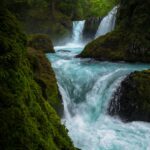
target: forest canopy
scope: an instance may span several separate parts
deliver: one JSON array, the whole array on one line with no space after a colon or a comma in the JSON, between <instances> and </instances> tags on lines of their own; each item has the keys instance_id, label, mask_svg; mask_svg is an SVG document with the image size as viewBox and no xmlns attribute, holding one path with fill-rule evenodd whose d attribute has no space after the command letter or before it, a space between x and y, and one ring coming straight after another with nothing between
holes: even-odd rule
<instances>
[{"instance_id":1,"label":"forest canopy","mask_svg":"<svg viewBox=\"0 0 150 150\"><path fill-rule=\"evenodd\" d=\"M72 21L79 20L84 20L93 17L102 17L106 15L117 3L118 0L1 0L2 5L1 3L2 8L7 8L10 12L14 14L21 23L24 31L28 34L33 34L37 33L48 34L52 40L52 41L57 43L59 42L63 42L62 39L63 39L70 36L71 35L72 27Z\"/></svg>"},{"instance_id":2,"label":"forest canopy","mask_svg":"<svg viewBox=\"0 0 150 150\"><path fill-rule=\"evenodd\" d=\"M104 16L112 7L118 3L118 0L6 0L5 3L5 5L9 5L7 6L14 11L19 11L20 13L20 9L24 10L35 7L34 8L42 9L45 8L49 8L49 12L50 10L53 15L55 11L58 11L74 19L79 18L85 18L91 16Z\"/></svg>"}]
</instances>

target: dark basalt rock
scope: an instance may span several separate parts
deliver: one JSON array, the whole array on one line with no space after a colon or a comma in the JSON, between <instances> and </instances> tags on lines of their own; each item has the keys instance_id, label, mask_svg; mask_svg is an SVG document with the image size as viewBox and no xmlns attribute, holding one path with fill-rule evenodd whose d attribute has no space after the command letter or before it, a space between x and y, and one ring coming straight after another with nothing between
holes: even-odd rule
<instances>
[{"instance_id":1,"label":"dark basalt rock","mask_svg":"<svg viewBox=\"0 0 150 150\"><path fill-rule=\"evenodd\" d=\"M83 39L86 41L93 39L94 39L94 37L96 33L100 23L102 19L102 17L92 17L86 20L83 32Z\"/></svg>"},{"instance_id":2,"label":"dark basalt rock","mask_svg":"<svg viewBox=\"0 0 150 150\"><path fill-rule=\"evenodd\" d=\"M124 121L148 121L149 123L150 119L150 70L146 70L148 71L136 72L132 73L128 76L125 79L121 84L121 85L117 90L114 95L111 101L108 109L108 113L113 116L118 116Z\"/></svg>"}]
</instances>

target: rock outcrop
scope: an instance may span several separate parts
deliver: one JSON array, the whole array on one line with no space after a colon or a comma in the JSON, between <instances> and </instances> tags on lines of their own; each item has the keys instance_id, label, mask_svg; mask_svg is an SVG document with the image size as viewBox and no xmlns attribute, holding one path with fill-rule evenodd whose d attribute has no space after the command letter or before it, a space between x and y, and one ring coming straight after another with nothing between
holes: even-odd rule
<instances>
[{"instance_id":1,"label":"rock outcrop","mask_svg":"<svg viewBox=\"0 0 150 150\"><path fill-rule=\"evenodd\" d=\"M57 113L58 107L62 110L61 102L59 99L59 94L54 74L50 66L45 58L43 53L39 50L31 49L33 50L28 49L28 55L27 52L27 41L26 37L22 32L20 28L19 24L15 17L6 9L1 9L0 12L0 79L0 149L7 150L14 150L18 149L25 150L51 150L49 149L58 150L73 150L75 149L70 139L67 134L67 130L65 128L61 123L60 119Z\"/></svg>"},{"instance_id":2,"label":"rock outcrop","mask_svg":"<svg viewBox=\"0 0 150 150\"><path fill-rule=\"evenodd\" d=\"M88 19L87 19L84 26L83 34L83 38L85 41L89 41L95 38L95 35L98 29L100 23L102 19L101 17L92 17Z\"/></svg>"},{"instance_id":3,"label":"rock outcrop","mask_svg":"<svg viewBox=\"0 0 150 150\"><path fill-rule=\"evenodd\" d=\"M146 121L150 122L150 70L146 70L148 71L136 72L132 73L128 76L125 79L121 84L121 85L115 93L113 98L110 103L108 110L109 114L113 116L119 116L122 120L127 121Z\"/></svg>"},{"instance_id":4,"label":"rock outcrop","mask_svg":"<svg viewBox=\"0 0 150 150\"><path fill-rule=\"evenodd\" d=\"M28 43L28 47L33 48L40 51L43 51L43 53L53 53L55 52L53 46L52 42L48 35L44 34L33 34L35 35L30 35L29 38Z\"/></svg>"},{"instance_id":5,"label":"rock outcrop","mask_svg":"<svg viewBox=\"0 0 150 150\"><path fill-rule=\"evenodd\" d=\"M113 32L109 33L106 35L98 38L87 45L83 51L79 56L82 57L89 57L101 60L120 61L120 60L134 62L138 61L143 62L150 62L150 12L149 10L150 4L149 0L139 1L141 0L121 0L117 18L116 28Z\"/></svg>"}]
</instances>

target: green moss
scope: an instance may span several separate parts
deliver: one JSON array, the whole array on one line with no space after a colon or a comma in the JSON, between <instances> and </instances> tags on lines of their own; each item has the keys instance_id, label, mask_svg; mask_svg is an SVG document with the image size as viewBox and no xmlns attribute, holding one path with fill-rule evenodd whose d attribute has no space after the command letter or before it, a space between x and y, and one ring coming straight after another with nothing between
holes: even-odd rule
<instances>
[{"instance_id":1,"label":"green moss","mask_svg":"<svg viewBox=\"0 0 150 150\"><path fill-rule=\"evenodd\" d=\"M118 45L118 41L122 41L122 43L124 39L123 38L125 37L121 36L123 37L119 39L118 36L119 33L114 34L113 32L111 33L110 33L105 36L100 37L97 39L96 39L87 45L83 51L79 56L82 57L89 57L94 58L100 60L104 60L117 61L124 60L125 58L125 52L123 51L121 51L121 45Z\"/></svg>"},{"instance_id":2,"label":"green moss","mask_svg":"<svg viewBox=\"0 0 150 150\"><path fill-rule=\"evenodd\" d=\"M52 40L56 42L58 42L58 41L62 43L62 39L71 36L72 26L72 20L82 20L89 17L94 16L103 16L107 14L109 10L111 10L114 5L116 5L116 4L118 0L74 0L76 1L68 0L24 0L20 1L16 0L9 0L5 1L5 3L11 12L13 12L18 18L22 23L24 27L24 30L29 34L35 34L37 33L46 34L50 35Z\"/></svg>"},{"instance_id":3,"label":"green moss","mask_svg":"<svg viewBox=\"0 0 150 150\"><path fill-rule=\"evenodd\" d=\"M28 48L28 58L30 62L32 70L34 71L34 78L39 85L40 85L42 92L43 97L48 100L48 101L55 109L58 113L58 114L62 116L63 114L63 107L61 97L59 93L58 88L56 83L57 83L54 73L50 64L48 60L42 51L37 50L32 48Z\"/></svg>"},{"instance_id":4,"label":"green moss","mask_svg":"<svg viewBox=\"0 0 150 150\"><path fill-rule=\"evenodd\" d=\"M122 0L120 4L120 7L118 11L117 22L116 29L112 32L104 36L98 38L92 42L87 45L84 50L81 54L80 56L83 57L90 57L102 60L115 60L115 61L119 60L137 62L135 61L146 62L150 62L150 37L149 39L150 31L150 11L148 11L150 6L150 4L148 0L144 0L144 3L139 0L130 0L126 1Z\"/></svg>"},{"instance_id":5,"label":"green moss","mask_svg":"<svg viewBox=\"0 0 150 150\"><path fill-rule=\"evenodd\" d=\"M30 63L27 58L26 49L26 39L25 35L21 31L19 25L15 17L11 15L8 11L4 10L0 14L0 32L2 37L0 41L0 52L2 52L0 56L0 106L0 149L11 150L21 149L24 150L40 150L38 149L47 150L71 150L75 149L70 139L67 134L67 131L63 125L61 125L60 119L54 109L50 104L49 98L46 99L43 95L42 91L42 87L38 85L35 76L38 71L35 73L32 69ZM55 88L57 85L52 72L49 79L48 76L46 82L50 82L50 84L55 84ZM51 89L49 91L50 93L57 92L57 94L50 97L51 101L57 99L58 90ZM43 75L38 75L46 79L44 71L39 71ZM43 53L42 55L42 56L44 60Z\"/></svg>"},{"instance_id":6,"label":"green moss","mask_svg":"<svg viewBox=\"0 0 150 150\"><path fill-rule=\"evenodd\" d=\"M71 18L69 13L66 14L67 9L63 12L61 12L59 7L57 6L61 3L65 3L69 5L70 2L62 1L62 2L55 0L56 1L38 0L26 0L20 1L14 0L12 1L8 0L8 1L4 3L8 5L7 6L11 12L15 14L20 21L22 22L23 28L27 34L46 34L50 35L51 39L54 41L62 40L63 37L68 36L70 33L72 25Z\"/></svg>"},{"instance_id":7,"label":"green moss","mask_svg":"<svg viewBox=\"0 0 150 150\"><path fill-rule=\"evenodd\" d=\"M150 121L150 70L148 70L144 71L131 73L122 83L121 86L118 90L117 93L111 103L111 105L115 104L117 106L109 106L113 109L110 109L110 114L113 115L117 115L121 117L123 119L127 121ZM116 104L116 100L118 101Z\"/></svg>"}]
</instances>

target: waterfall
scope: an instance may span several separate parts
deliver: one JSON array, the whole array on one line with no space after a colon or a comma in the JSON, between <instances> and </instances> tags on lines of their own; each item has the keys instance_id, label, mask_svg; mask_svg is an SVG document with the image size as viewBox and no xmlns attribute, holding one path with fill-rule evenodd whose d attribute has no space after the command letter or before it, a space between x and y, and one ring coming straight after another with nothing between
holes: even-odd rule
<instances>
[{"instance_id":1,"label":"waterfall","mask_svg":"<svg viewBox=\"0 0 150 150\"><path fill-rule=\"evenodd\" d=\"M95 37L96 38L99 36L105 35L106 33L110 32L114 29L115 25L116 17L118 6L115 6L108 14L108 15L103 18L100 24L96 34Z\"/></svg>"},{"instance_id":2,"label":"waterfall","mask_svg":"<svg viewBox=\"0 0 150 150\"><path fill-rule=\"evenodd\" d=\"M115 63L109 62L104 62L94 61L90 59L80 59L75 57L83 50L84 44L82 41L82 35L85 21L74 21L73 24L73 35L71 41L63 46L59 46L55 47L56 53L47 54L47 56L51 62L53 68L55 72L58 84L59 89L62 96L64 108L64 115L62 119L62 123L67 127L69 136L70 136L75 146L76 147L83 150L130 150L134 149L139 150L149 150L150 146L150 124L142 122L134 122L125 124L117 118L110 117L107 112L109 104L116 90L120 86L121 82L126 76L132 72L137 71L146 70L150 68L150 65L146 64L130 64L119 62ZM113 30L115 24L115 20L117 11L117 7L114 7L112 11L103 19L101 23L98 31L97 36L102 35Z\"/></svg>"},{"instance_id":3,"label":"waterfall","mask_svg":"<svg viewBox=\"0 0 150 150\"><path fill-rule=\"evenodd\" d=\"M139 122L134 122L125 124L116 118L110 117L107 113L108 106L111 99L114 93L120 84L121 81L131 72L143 70L148 69L150 65L140 64L113 63L109 62L105 62L91 61L88 59L81 59L75 58L66 52L66 54L59 52L57 52L52 54L48 54L48 58L50 59L57 78L59 89L62 96L64 107L64 117L62 120L69 132L68 132L75 146L83 150L134 150L132 149L141 150L149 150L150 146L149 140L150 138L150 124ZM74 54L75 48L67 48L71 51L69 52Z\"/></svg>"},{"instance_id":4,"label":"waterfall","mask_svg":"<svg viewBox=\"0 0 150 150\"><path fill-rule=\"evenodd\" d=\"M69 132L68 133L76 147L83 150L144 150L150 150L150 141L149 143L150 135L150 124L142 122L134 122L125 124L117 118L110 117L107 112L109 104L114 93L119 86L122 80L130 73L135 71L146 70L150 68L150 65L142 64L130 64L118 62L119 63L93 61L89 59L81 59L74 57L81 52L83 48L77 48L72 45L69 48L67 44L64 48L60 47L57 47L58 50L68 50L71 52L57 51L54 53L48 54L48 58L50 59L53 68L55 72L60 92L62 96L64 108L64 116L62 120ZM79 44L76 42L75 46Z\"/></svg>"},{"instance_id":5,"label":"waterfall","mask_svg":"<svg viewBox=\"0 0 150 150\"><path fill-rule=\"evenodd\" d=\"M82 39L83 30L84 28L85 20L81 21L74 21L73 24L73 32L72 39L73 41L71 42L76 43L81 43Z\"/></svg>"}]
</instances>

